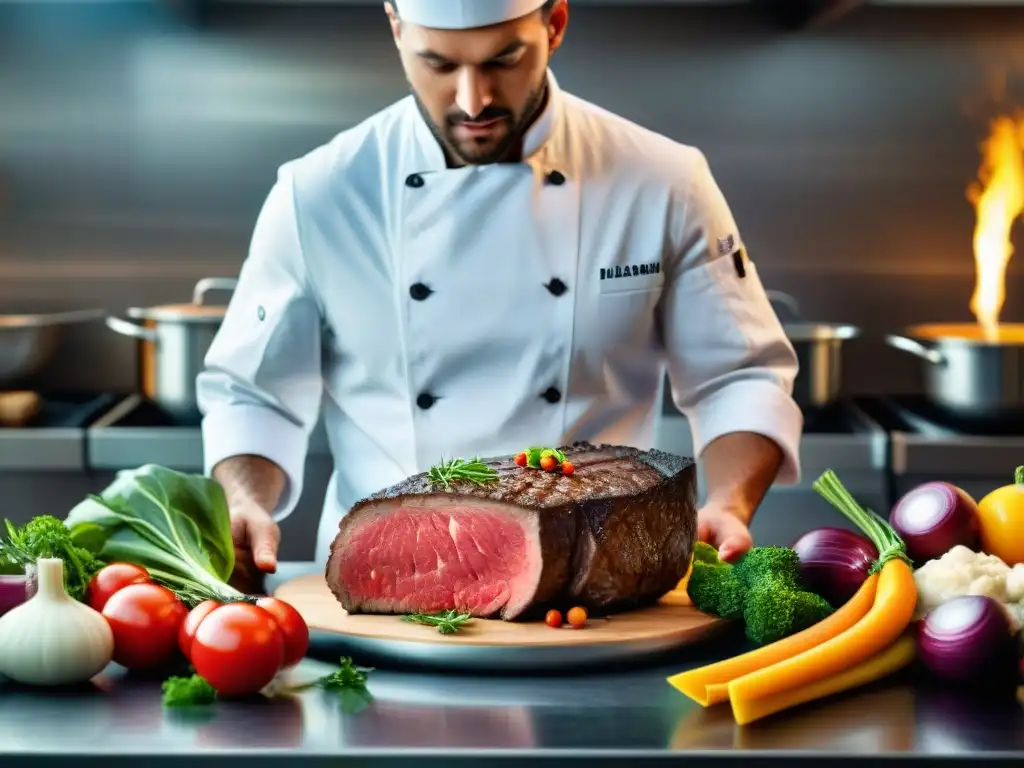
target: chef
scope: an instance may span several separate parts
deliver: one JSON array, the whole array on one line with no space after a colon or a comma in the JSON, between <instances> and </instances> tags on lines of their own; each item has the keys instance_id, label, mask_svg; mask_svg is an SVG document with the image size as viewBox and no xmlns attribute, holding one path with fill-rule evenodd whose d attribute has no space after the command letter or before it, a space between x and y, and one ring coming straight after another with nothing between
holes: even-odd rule
<instances>
[{"instance_id":1,"label":"chef","mask_svg":"<svg viewBox=\"0 0 1024 768\"><path fill-rule=\"evenodd\" d=\"M802 415L790 394L798 363L704 155L563 91L548 66L565 35L569 16L567 0L393 0L384 7L412 94L281 167L258 218L237 287L197 382L207 470L226 488L243 583L275 569L280 523L302 494L308 439L322 412L334 463L318 534L315 557L323 563L341 517L355 501L448 458L512 454L530 445L561 445L579 441L651 447L667 370L673 402L688 418L707 487L699 534L731 559L752 546L748 523L772 482L796 482Z\"/></svg>"}]
</instances>

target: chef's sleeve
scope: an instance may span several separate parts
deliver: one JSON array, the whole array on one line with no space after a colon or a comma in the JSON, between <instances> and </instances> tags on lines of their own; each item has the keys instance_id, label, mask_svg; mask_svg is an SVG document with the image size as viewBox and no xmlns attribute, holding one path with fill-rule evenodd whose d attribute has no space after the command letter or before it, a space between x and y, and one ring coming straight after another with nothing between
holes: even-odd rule
<instances>
[{"instance_id":1,"label":"chef's sleeve","mask_svg":"<svg viewBox=\"0 0 1024 768\"><path fill-rule=\"evenodd\" d=\"M206 355L204 371L197 377L197 396L203 419L204 466L208 475L221 460L240 455L257 455L279 465L286 477L286 488L273 516L279 521L292 512L301 494L309 437L318 419L322 394L321 357L321 314L304 261L290 175L284 166L258 215L248 254L222 324Z\"/></svg>"},{"instance_id":2,"label":"chef's sleeve","mask_svg":"<svg viewBox=\"0 0 1024 768\"><path fill-rule=\"evenodd\" d=\"M688 418L697 457L716 438L735 432L752 432L770 439L782 450L783 462L776 481L783 484L796 483L800 477L799 448L803 425L803 414L791 396L798 366L795 351L773 309L739 233L736 222L703 154L694 148L690 153L679 177L672 239L660 312L672 397L677 408Z\"/></svg>"}]
</instances>

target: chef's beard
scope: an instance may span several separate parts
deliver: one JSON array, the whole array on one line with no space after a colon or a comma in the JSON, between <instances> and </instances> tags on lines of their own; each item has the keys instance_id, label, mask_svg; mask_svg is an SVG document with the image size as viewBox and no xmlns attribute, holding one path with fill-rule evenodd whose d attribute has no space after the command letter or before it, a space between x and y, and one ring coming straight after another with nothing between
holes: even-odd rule
<instances>
[{"instance_id":1,"label":"chef's beard","mask_svg":"<svg viewBox=\"0 0 1024 768\"><path fill-rule=\"evenodd\" d=\"M453 136L453 130L466 116L446 116L443 129L436 124L416 92L412 91L417 106L424 120L447 154L468 165L481 165L518 160L523 137L545 105L547 94L547 78L546 73L540 84L530 95L518 120L508 109L488 107L474 119L483 121L502 118L505 122L507 129L504 137L488 151L466 151L466 147L473 147L471 142L460 142Z\"/></svg>"}]
</instances>

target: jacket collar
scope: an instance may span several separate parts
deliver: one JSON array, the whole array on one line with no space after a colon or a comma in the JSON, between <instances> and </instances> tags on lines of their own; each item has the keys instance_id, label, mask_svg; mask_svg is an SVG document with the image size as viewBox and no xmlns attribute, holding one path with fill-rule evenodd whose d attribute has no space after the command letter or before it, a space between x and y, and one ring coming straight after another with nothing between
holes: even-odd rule
<instances>
[{"instance_id":1,"label":"jacket collar","mask_svg":"<svg viewBox=\"0 0 1024 768\"><path fill-rule=\"evenodd\" d=\"M529 162L544 149L552 150L559 142L550 141L562 125L564 112L564 97L550 68L547 72L548 97L545 107L523 137L523 161ZM420 112L413 97L409 97L407 113L412 121L413 146L403 169L404 173L421 173L440 172L448 169L444 153L440 144ZM545 165L557 165L557 161L548 152Z\"/></svg>"}]
</instances>

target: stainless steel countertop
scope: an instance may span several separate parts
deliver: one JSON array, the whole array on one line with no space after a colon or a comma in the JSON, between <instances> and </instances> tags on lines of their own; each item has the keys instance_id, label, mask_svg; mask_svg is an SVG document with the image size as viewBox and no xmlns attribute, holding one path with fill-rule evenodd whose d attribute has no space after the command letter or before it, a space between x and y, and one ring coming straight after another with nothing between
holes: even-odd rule
<instances>
[{"instance_id":1,"label":"stainless steel countertop","mask_svg":"<svg viewBox=\"0 0 1024 768\"><path fill-rule=\"evenodd\" d=\"M702 710L666 684L667 675L746 649L741 638L687 648L671 660L638 669L601 670L585 675L492 677L406 673L377 669L370 675L371 704L361 712L346 714L331 696L315 689L285 700L222 704L193 716L161 708L158 679L132 678L113 666L86 689L58 694L0 686L0 764L5 768L52 765L99 766L145 765L199 768L214 765L386 766L527 764L537 766L569 763L646 765L686 759L687 765L785 761L864 763L880 759L905 764L943 758L961 764L1019 764L1024 758L1024 714L1010 693L998 699L917 681L912 674L742 728L734 726L728 707ZM299 681L330 672L332 665L308 659L293 672ZM291 578L309 570L309 564L283 564L278 578Z\"/></svg>"}]
</instances>

